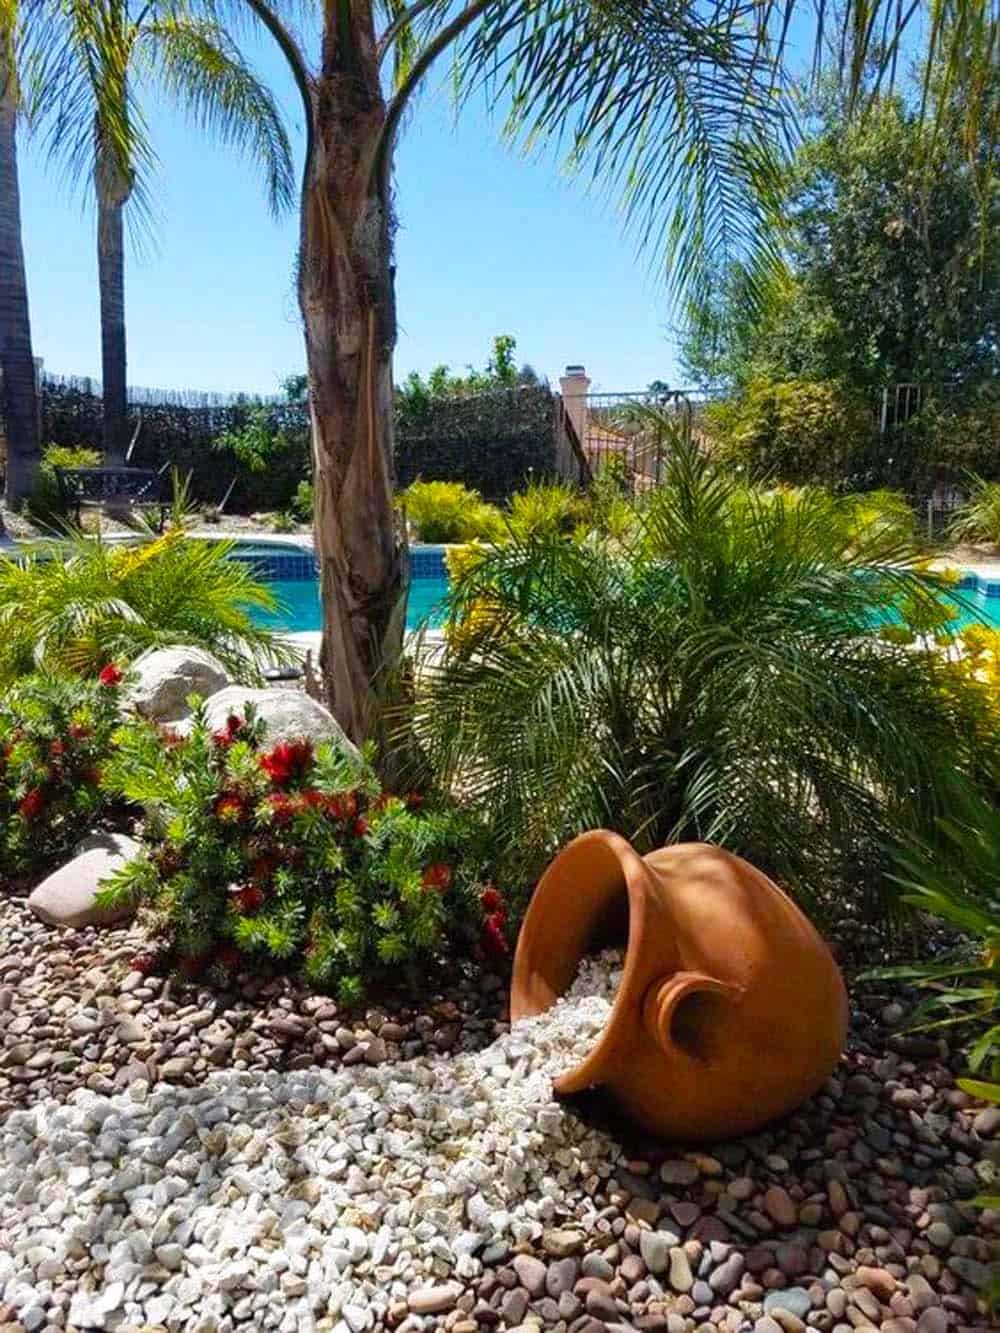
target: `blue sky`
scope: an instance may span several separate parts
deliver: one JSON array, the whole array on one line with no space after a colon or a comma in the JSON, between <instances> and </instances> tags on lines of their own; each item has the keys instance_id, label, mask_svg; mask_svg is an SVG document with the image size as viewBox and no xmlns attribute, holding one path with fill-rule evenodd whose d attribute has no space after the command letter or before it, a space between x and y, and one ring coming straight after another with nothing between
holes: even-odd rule
<instances>
[{"instance_id":1,"label":"blue sky","mask_svg":"<svg viewBox=\"0 0 1000 1333\"><path fill-rule=\"evenodd\" d=\"M518 339L518 356L555 381L567 362L585 363L598 390L639 389L655 378L679 384L665 292L607 204L562 178L555 160L526 161L501 145L482 102L468 109L456 124L446 93L432 80L408 122L397 153L397 286L400 333L396 359L396 379L444 361L457 368L485 361L494 333L511 333ZM268 214L262 189L251 166L200 136L174 109L146 103L160 166L153 183L155 240L130 253L126 276L130 383L151 387L273 392L284 375L304 367L293 282L296 226L293 216L276 223ZM100 375L94 217L78 192L71 193L29 141L22 149L22 209L36 354L56 373ZM286 106L297 149L301 141L294 100L278 57L262 44L254 48L257 65Z\"/></svg>"}]
</instances>

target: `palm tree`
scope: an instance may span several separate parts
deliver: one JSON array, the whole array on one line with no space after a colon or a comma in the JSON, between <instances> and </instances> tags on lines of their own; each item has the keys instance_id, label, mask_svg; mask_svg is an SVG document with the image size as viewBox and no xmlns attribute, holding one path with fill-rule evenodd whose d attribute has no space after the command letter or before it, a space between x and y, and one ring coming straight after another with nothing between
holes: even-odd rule
<instances>
[{"instance_id":1,"label":"palm tree","mask_svg":"<svg viewBox=\"0 0 1000 1333\"><path fill-rule=\"evenodd\" d=\"M250 12L276 41L299 91L306 130L306 157L302 185L298 285L305 335L312 415L316 529L324 611L323 665L329 704L350 737L361 741L373 728L382 691L401 652L407 583L406 547L393 510L392 355L396 334L392 248L394 221L390 186L394 147L401 123L439 55L451 52L464 94L484 83L510 107L507 134L526 143L567 138L572 165L622 188L624 210L646 243L663 242L673 284L689 293L704 285L710 256L753 257L762 272L778 259L771 219L780 183L775 151L787 128L781 76L787 33L804 0L712 0L706 5L660 5L648 0L465 0L385 0L381 6L333 0L202 0L208 11ZM816 53L835 50L853 89L873 59L891 80L904 31L931 12L931 45L990 59L981 42L996 0L945 0L903 7L894 0L856 0L844 8L841 44L831 40L833 19L820 4ZM296 21L300 13L320 32L320 60L313 64Z\"/></svg>"},{"instance_id":2,"label":"palm tree","mask_svg":"<svg viewBox=\"0 0 1000 1333\"><path fill-rule=\"evenodd\" d=\"M3 413L6 442L6 498L11 507L20 503L33 489L40 454L38 403L22 236L17 154L17 131L23 108L22 86L19 67L24 33L25 5L17 0L0 0L0 368L3 380Z\"/></svg>"},{"instance_id":3,"label":"palm tree","mask_svg":"<svg viewBox=\"0 0 1000 1333\"><path fill-rule=\"evenodd\" d=\"M130 201L142 212L147 202L147 176L155 160L136 95L137 84L152 81L179 101L201 127L248 152L264 169L271 207L277 213L289 204L293 195L290 146L275 101L244 62L229 33L210 15L197 16L180 0L66 0L52 27L61 51L50 72L61 81L62 91L50 135L51 152L66 161L74 175L91 180L97 204L97 244L100 293L105 452L110 460L122 461L128 439L126 362L124 216Z\"/></svg>"}]
</instances>

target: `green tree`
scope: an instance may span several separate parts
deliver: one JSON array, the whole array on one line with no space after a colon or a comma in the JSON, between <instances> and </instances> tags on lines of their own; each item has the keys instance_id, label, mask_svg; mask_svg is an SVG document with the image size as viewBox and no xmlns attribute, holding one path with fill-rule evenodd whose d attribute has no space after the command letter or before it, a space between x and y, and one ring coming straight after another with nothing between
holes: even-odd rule
<instances>
[{"instance_id":1,"label":"green tree","mask_svg":"<svg viewBox=\"0 0 1000 1333\"><path fill-rule=\"evenodd\" d=\"M26 5L16 0L0 0L0 368L3 378L3 412L6 443L6 499L14 506L31 494L40 461L39 416L22 233L17 151L17 131L26 107L20 67L24 54Z\"/></svg>"},{"instance_id":2,"label":"green tree","mask_svg":"<svg viewBox=\"0 0 1000 1333\"><path fill-rule=\"evenodd\" d=\"M994 376L1000 368L1000 190L995 179L983 183L977 158L997 148L1000 77L994 77L972 157L961 119L949 108L940 124L929 122L899 95L878 97L865 120L853 124L839 99L826 106L817 129L800 148L790 170L786 206L786 243L790 274L772 279L763 313L748 300L748 274L739 264L723 275L713 302L694 321L682 350L687 370L701 381L743 384L754 378L840 379L862 390L899 382L968 383Z\"/></svg>"},{"instance_id":3,"label":"green tree","mask_svg":"<svg viewBox=\"0 0 1000 1333\"><path fill-rule=\"evenodd\" d=\"M292 202L293 182L290 148L275 101L244 61L227 30L210 15L195 15L183 0L64 0L61 10L52 10L48 37L58 54L49 64L48 78L59 85L49 131L49 148L75 178L91 182L97 206L97 248L100 295L105 454L114 461L123 460L128 438L124 217L129 204L142 214L148 205L149 176L156 159L136 90L152 86L179 102L198 127L245 151L263 166L271 207L277 212Z\"/></svg>"}]
</instances>

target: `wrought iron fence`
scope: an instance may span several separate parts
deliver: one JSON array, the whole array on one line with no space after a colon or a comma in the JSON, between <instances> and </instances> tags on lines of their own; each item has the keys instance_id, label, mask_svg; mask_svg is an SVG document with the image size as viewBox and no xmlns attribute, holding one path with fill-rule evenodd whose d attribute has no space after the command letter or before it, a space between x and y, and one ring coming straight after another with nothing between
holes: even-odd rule
<instances>
[{"instance_id":1,"label":"wrought iron fence","mask_svg":"<svg viewBox=\"0 0 1000 1333\"><path fill-rule=\"evenodd\" d=\"M663 482L671 450L679 440L689 440L698 430L698 407L708 399L698 391L665 389L626 393L594 393L586 395L579 432L581 446L593 476L613 466L619 473L622 483L635 494L655 488Z\"/></svg>"}]
</instances>

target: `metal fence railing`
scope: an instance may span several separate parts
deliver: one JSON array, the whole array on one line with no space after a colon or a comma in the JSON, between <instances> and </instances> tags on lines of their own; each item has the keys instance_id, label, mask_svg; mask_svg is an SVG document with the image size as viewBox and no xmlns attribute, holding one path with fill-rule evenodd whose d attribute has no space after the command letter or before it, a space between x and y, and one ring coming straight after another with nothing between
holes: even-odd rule
<instances>
[{"instance_id":1,"label":"metal fence railing","mask_svg":"<svg viewBox=\"0 0 1000 1333\"><path fill-rule=\"evenodd\" d=\"M689 439L696 428L697 407L706 397L688 390L650 390L630 393L594 393L586 395L580 438L581 445L594 476L612 465L620 471L623 482L636 492L652 489L661 484L672 447L679 438Z\"/></svg>"}]
</instances>

